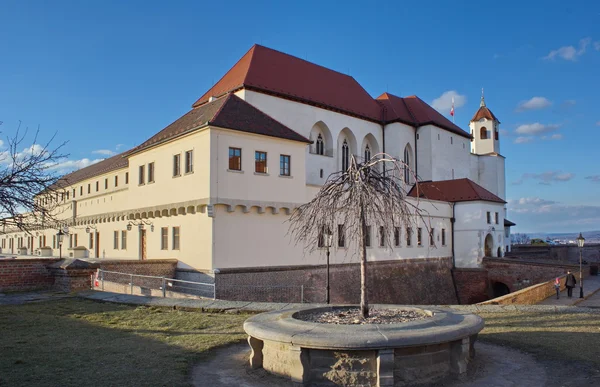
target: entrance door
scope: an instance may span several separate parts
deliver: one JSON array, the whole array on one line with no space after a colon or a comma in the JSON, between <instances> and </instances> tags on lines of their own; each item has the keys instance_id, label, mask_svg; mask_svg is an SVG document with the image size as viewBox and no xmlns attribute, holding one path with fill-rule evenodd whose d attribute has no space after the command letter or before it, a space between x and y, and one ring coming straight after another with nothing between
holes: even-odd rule
<instances>
[{"instance_id":1,"label":"entrance door","mask_svg":"<svg viewBox=\"0 0 600 387\"><path fill-rule=\"evenodd\" d=\"M484 254L486 257L490 257L492 256L493 242L493 238L491 234L487 234L486 238L485 239L485 249Z\"/></svg>"},{"instance_id":2,"label":"entrance door","mask_svg":"<svg viewBox=\"0 0 600 387\"><path fill-rule=\"evenodd\" d=\"M140 228L139 233L139 259L141 260L145 260L146 258L146 230Z\"/></svg>"},{"instance_id":3,"label":"entrance door","mask_svg":"<svg viewBox=\"0 0 600 387\"><path fill-rule=\"evenodd\" d=\"M95 243L96 241L95 248L95 258L100 258L100 247L99 232L96 232L95 235Z\"/></svg>"}]
</instances>

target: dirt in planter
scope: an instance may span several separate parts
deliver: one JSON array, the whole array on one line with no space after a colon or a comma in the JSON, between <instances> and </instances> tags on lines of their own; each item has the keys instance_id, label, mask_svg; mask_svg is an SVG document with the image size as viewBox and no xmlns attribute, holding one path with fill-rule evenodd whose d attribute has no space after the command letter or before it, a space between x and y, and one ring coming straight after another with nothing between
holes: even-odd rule
<instances>
[{"instance_id":1,"label":"dirt in planter","mask_svg":"<svg viewBox=\"0 0 600 387\"><path fill-rule=\"evenodd\" d=\"M392 324L409 322L429 318L431 317L424 312L417 310L387 309L370 309L368 318L362 319L359 308L353 308L351 309L344 309L329 311L317 311L310 313L304 313L295 318L305 321L328 324L361 325L368 324Z\"/></svg>"}]
</instances>

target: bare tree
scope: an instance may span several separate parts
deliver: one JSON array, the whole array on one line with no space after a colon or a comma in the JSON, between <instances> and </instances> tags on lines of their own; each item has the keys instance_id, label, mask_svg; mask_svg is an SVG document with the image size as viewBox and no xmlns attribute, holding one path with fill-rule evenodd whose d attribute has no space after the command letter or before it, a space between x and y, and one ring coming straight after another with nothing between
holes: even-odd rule
<instances>
[{"instance_id":1,"label":"bare tree","mask_svg":"<svg viewBox=\"0 0 600 387\"><path fill-rule=\"evenodd\" d=\"M294 210L290 218L290 231L296 244L304 244L306 251L311 252L319 247L319 239L323 238L324 233L331 233L335 225L343 225L347 241L359 246L361 279L360 286L361 301L360 308L362 317L366 318L369 314L367 294L367 269L366 238L370 225L380 226L381 237L385 247L393 250L394 228L413 224L423 219L423 210L418 207L418 202L412 203L406 200L410 188L401 177L408 166L386 154L379 154L359 165L353 157L347 170L333 173L312 200Z\"/></svg>"},{"instance_id":2,"label":"bare tree","mask_svg":"<svg viewBox=\"0 0 600 387\"><path fill-rule=\"evenodd\" d=\"M11 230L29 231L35 228L43 227L47 224L56 222L56 213L55 209L58 202L55 198L56 191L60 189L57 183L58 179L55 167L60 160L67 156L60 152L65 142L54 148L52 144L55 139L55 135L42 145L38 144L39 134L39 128L35 131L30 144L28 138L28 129L22 130L20 123L15 134L7 139L7 149L0 151L0 217L4 232Z\"/></svg>"},{"instance_id":3,"label":"bare tree","mask_svg":"<svg viewBox=\"0 0 600 387\"><path fill-rule=\"evenodd\" d=\"M530 239L528 235L524 233L514 233L516 234L511 234L512 242L515 244L528 244L530 243Z\"/></svg>"}]
</instances>

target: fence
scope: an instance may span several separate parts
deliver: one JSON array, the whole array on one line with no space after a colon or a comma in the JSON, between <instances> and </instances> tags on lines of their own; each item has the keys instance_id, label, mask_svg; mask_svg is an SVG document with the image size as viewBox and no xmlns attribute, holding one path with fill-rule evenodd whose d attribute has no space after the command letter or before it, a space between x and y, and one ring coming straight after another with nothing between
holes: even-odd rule
<instances>
[{"instance_id":1,"label":"fence","mask_svg":"<svg viewBox=\"0 0 600 387\"><path fill-rule=\"evenodd\" d=\"M293 303L320 302L324 302L325 297L316 295L320 290L311 287L307 287L303 285L289 286L279 286L231 285L219 285L217 293L219 299L241 301L268 302Z\"/></svg>"},{"instance_id":2,"label":"fence","mask_svg":"<svg viewBox=\"0 0 600 387\"><path fill-rule=\"evenodd\" d=\"M94 287L99 287L104 292L110 284L111 290L120 290L115 288L115 284L120 285L128 286L128 289L122 289L130 294L157 295L164 297L194 297L215 299L215 285L210 283L206 283L182 280L164 277L141 275L110 271L99 269L97 283L94 283Z\"/></svg>"}]
</instances>

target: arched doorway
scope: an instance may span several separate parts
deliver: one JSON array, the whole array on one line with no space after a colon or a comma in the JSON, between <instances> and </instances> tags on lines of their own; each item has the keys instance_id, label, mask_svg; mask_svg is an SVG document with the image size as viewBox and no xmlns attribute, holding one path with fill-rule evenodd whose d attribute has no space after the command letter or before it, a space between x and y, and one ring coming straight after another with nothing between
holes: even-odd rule
<instances>
[{"instance_id":1,"label":"arched doorway","mask_svg":"<svg viewBox=\"0 0 600 387\"><path fill-rule=\"evenodd\" d=\"M497 257L502 257L502 248L500 247L498 247L497 252Z\"/></svg>"},{"instance_id":2,"label":"arched doorway","mask_svg":"<svg viewBox=\"0 0 600 387\"><path fill-rule=\"evenodd\" d=\"M491 234L487 234L485 241L484 256L489 257L493 256L492 255L493 245L493 238Z\"/></svg>"},{"instance_id":3,"label":"arched doorway","mask_svg":"<svg viewBox=\"0 0 600 387\"><path fill-rule=\"evenodd\" d=\"M505 284L501 282L494 282L492 286L493 296L493 298L495 298L503 296L510 293L510 291L509 287Z\"/></svg>"}]
</instances>

